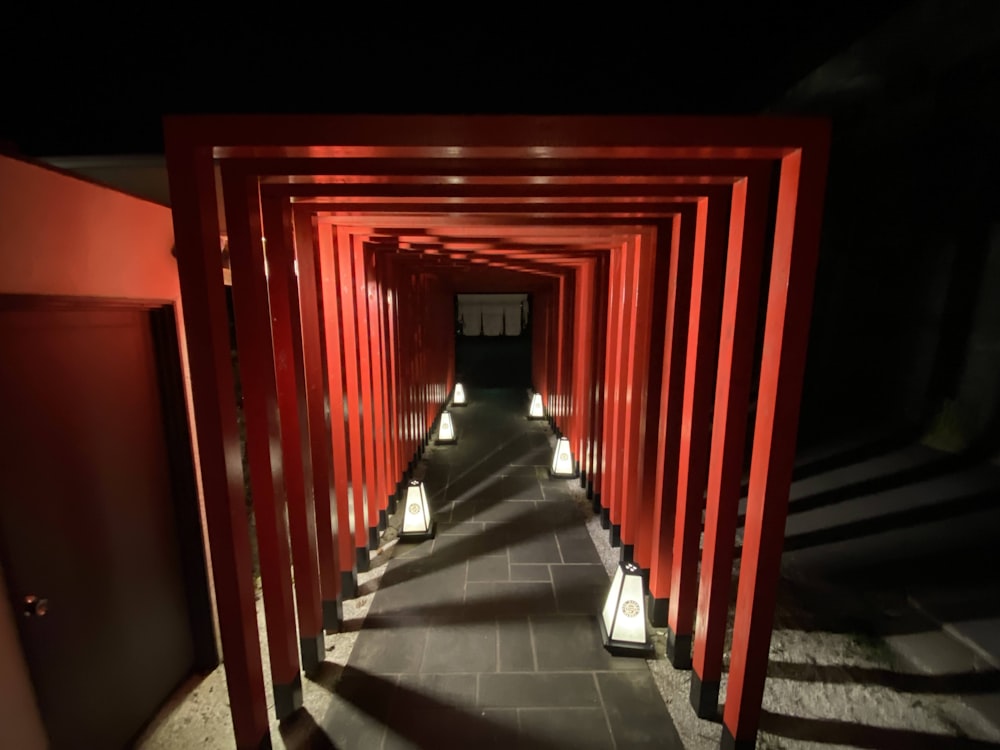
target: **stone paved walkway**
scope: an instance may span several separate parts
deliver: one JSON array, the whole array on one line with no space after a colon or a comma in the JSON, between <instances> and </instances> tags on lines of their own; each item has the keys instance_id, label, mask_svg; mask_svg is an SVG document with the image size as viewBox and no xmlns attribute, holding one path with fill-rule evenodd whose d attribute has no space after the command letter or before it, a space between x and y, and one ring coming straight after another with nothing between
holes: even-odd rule
<instances>
[{"instance_id":1,"label":"stone paved walkway","mask_svg":"<svg viewBox=\"0 0 1000 750\"><path fill-rule=\"evenodd\" d=\"M452 410L458 433L458 445L428 447L417 473L423 476L438 523L437 538L418 544L397 543L349 659L334 688L342 708L323 722L339 748L681 748L681 743L644 660L610 656L602 646L597 618L610 581L584 525L588 509L572 496L568 482L549 479L546 472L553 436L546 423L526 421L527 398L524 391L469 391L469 406Z\"/></svg>"}]
</instances>

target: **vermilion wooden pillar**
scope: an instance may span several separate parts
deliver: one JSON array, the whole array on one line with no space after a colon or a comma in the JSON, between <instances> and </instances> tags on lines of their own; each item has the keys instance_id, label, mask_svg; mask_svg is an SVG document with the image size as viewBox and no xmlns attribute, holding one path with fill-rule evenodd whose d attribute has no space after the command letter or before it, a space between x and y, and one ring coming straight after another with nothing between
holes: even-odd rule
<instances>
[{"instance_id":1,"label":"vermilion wooden pillar","mask_svg":"<svg viewBox=\"0 0 1000 750\"><path fill-rule=\"evenodd\" d=\"M593 315L592 292L591 286L592 266L591 261L581 264L574 275L576 287L574 317L574 327L576 338L575 349L573 353L573 411L576 427L574 450L580 469L580 485L586 488L586 478L588 473L590 416L590 404L588 399L590 387L593 330L592 319Z\"/></svg>"},{"instance_id":2,"label":"vermilion wooden pillar","mask_svg":"<svg viewBox=\"0 0 1000 750\"><path fill-rule=\"evenodd\" d=\"M382 479L382 455L379 451L379 439L381 432L378 425L377 396L375 389L376 370L372 354L373 337L370 321L364 242L354 234L350 236L350 245L355 322L358 357L357 363L360 394L361 424L365 474L364 474L367 527L366 547L370 550L375 550L379 547L378 512L382 506L384 493Z\"/></svg>"},{"instance_id":3,"label":"vermilion wooden pillar","mask_svg":"<svg viewBox=\"0 0 1000 750\"><path fill-rule=\"evenodd\" d=\"M770 163L756 169L733 187L729 242L726 266L711 448L707 489L704 537L702 549L690 700L696 712L702 718L716 718L726 630L738 508L758 315L759 291L770 180Z\"/></svg>"},{"instance_id":4,"label":"vermilion wooden pillar","mask_svg":"<svg viewBox=\"0 0 1000 750\"><path fill-rule=\"evenodd\" d=\"M367 571L370 566L368 542L368 523L365 465L372 458L366 454L362 425L363 406L362 401L359 344L357 334L357 307L354 297L354 282L350 232L339 226L335 230L334 257L337 269L338 285L337 291L341 318L341 337L345 375L346 411L348 419L351 490L354 524L355 566L359 572Z\"/></svg>"},{"instance_id":5,"label":"vermilion wooden pillar","mask_svg":"<svg viewBox=\"0 0 1000 750\"><path fill-rule=\"evenodd\" d=\"M375 264L378 292L381 301L379 321L382 343L383 373L385 386L385 399L384 404L387 429L387 443L389 463L389 482L386 487L391 490L386 511L388 516L396 513L396 504L401 490L402 468L398 408L399 400L395 333L393 326L393 315L394 301L391 283L391 277L387 259L388 251L383 250L375 255Z\"/></svg>"},{"instance_id":6,"label":"vermilion wooden pillar","mask_svg":"<svg viewBox=\"0 0 1000 750\"><path fill-rule=\"evenodd\" d=\"M272 197L261 200L263 229L266 239L266 257L275 379L282 451L281 472L286 490L292 559L295 569L294 586L302 665L307 673L314 672L325 655L318 563L314 489L312 483L311 455L309 451L301 334L298 316L297 281L290 216L281 200Z\"/></svg>"},{"instance_id":7,"label":"vermilion wooden pillar","mask_svg":"<svg viewBox=\"0 0 1000 750\"><path fill-rule=\"evenodd\" d=\"M629 336L626 395L624 414L624 449L622 457L623 472L621 485L622 503L622 560L634 561L644 469L647 389L649 365L653 283L656 271L655 235L647 231L636 236L636 269L634 281L634 297Z\"/></svg>"},{"instance_id":8,"label":"vermilion wooden pillar","mask_svg":"<svg viewBox=\"0 0 1000 750\"><path fill-rule=\"evenodd\" d=\"M638 258L639 252L635 238L630 238L623 246L619 283L621 287L620 305L616 323L615 392L614 407L609 419L612 423L610 454L611 459L608 474L608 488L611 495L607 498L610 520L610 542L613 547L620 547L621 541L622 507L627 466L624 460L630 379L630 347L634 332L638 274Z\"/></svg>"},{"instance_id":9,"label":"vermilion wooden pillar","mask_svg":"<svg viewBox=\"0 0 1000 750\"><path fill-rule=\"evenodd\" d=\"M240 173L224 169L222 178L232 274L236 332L246 429L246 447L252 493L276 715L281 721L303 705L291 573L291 561L285 512L286 500L281 471L280 433L265 262L257 182Z\"/></svg>"},{"instance_id":10,"label":"vermilion wooden pillar","mask_svg":"<svg viewBox=\"0 0 1000 750\"><path fill-rule=\"evenodd\" d=\"M315 239L313 246L320 283L317 288L321 310L326 354L326 368L330 398L330 422L334 486L339 528L338 540L338 556L343 597L349 599L357 595L357 569L354 543L355 523L349 490L350 484L349 436L344 363L339 298L339 277L337 273L332 228L329 224L320 224L314 219L312 223Z\"/></svg>"},{"instance_id":11,"label":"vermilion wooden pillar","mask_svg":"<svg viewBox=\"0 0 1000 750\"><path fill-rule=\"evenodd\" d=\"M650 622L657 627L668 626L670 589L673 564L673 546L677 483L677 467L681 427L681 406L684 388L685 353L687 348L692 266L695 242L707 214L707 198L700 201L692 208L682 206L679 219L679 246L670 259L659 418L657 436L659 451L657 455L655 489L653 501L652 557L649 584L651 600L650 607Z\"/></svg>"},{"instance_id":12,"label":"vermilion wooden pillar","mask_svg":"<svg viewBox=\"0 0 1000 750\"><path fill-rule=\"evenodd\" d=\"M647 364L647 375L644 435L642 443L643 459L642 485L636 496L638 521L634 555L635 561L643 571L647 585L652 564L654 501L656 492L657 461L660 450L658 440L660 407L662 392L664 347L666 336L667 298L673 257L679 250L679 218L656 227L656 254L650 318L649 353Z\"/></svg>"},{"instance_id":13,"label":"vermilion wooden pillar","mask_svg":"<svg viewBox=\"0 0 1000 750\"><path fill-rule=\"evenodd\" d=\"M696 238L692 270L691 296L678 465L678 479L667 639L667 656L676 668L690 668L694 613L697 593L697 568L709 449L711 397L714 392L721 308L722 283L727 245L731 196L715 194L709 201L702 238Z\"/></svg>"},{"instance_id":14,"label":"vermilion wooden pillar","mask_svg":"<svg viewBox=\"0 0 1000 750\"><path fill-rule=\"evenodd\" d=\"M592 501L594 513L599 515L602 511L600 491L604 457L605 391L606 374L605 369L605 360L607 351L609 298L609 275L610 261L608 253L603 253L597 263L595 275L595 314L596 326L593 347L593 369L592 382L593 416L592 437L593 451L588 480L588 495Z\"/></svg>"},{"instance_id":15,"label":"vermilion wooden pillar","mask_svg":"<svg viewBox=\"0 0 1000 750\"><path fill-rule=\"evenodd\" d=\"M747 506L722 742L723 748L751 748L755 743L767 666L794 455L815 274L819 244L828 153L828 133L823 133L805 148L793 151L782 159L768 297Z\"/></svg>"},{"instance_id":16,"label":"vermilion wooden pillar","mask_svg":"<svg viewBox=\"0 0 1000 750\"><path fill-rule=\"evenodd\" d=\"M324 629L328 632L338 632L342 619L342 603L340 587L340 567L338 553L338 535L340 527L334 483L330 418L327 407L330 402L328 379L326 372L326 345L323 333L320 306L319 282L315 260L314 245L315 241L310 214L306 211L292 212L294 246L298 272L299 305L307 406L307 442L311 457L316 521L317 545Z\"/></svg>"},{"instance_id":17,"label":"vermilion wooden pillar","mask_svg":"<svg viewBox=\"0 0 1000 750\"><path fill-rule=\"evenodd\" d=\"M213 578L228 695L236 745L241 750L271 747L267 704L256 616L252 563L230 347L228 316L224 291L214 170L210 148L193 149L167 126L165 136L173 222L191 379L201 481L203 490Z\"/></svg>"},{"instance_id":18,"label":"vermilion wooden pillar","mask_svg":"<svg viewBox=\"0 0 1000 750\"><path fill-rule=\"evenodd\" d=\"M608 276L608 303L604 376L604 390L602 415L602 447L600 469L595 488L595 502L599 499L601 506L600 512L602 528L611 530L610 501L609 493L613 493L613 471L616 459L616 445L614 433L617 422L615 416L618 405L618 381L620 350L620 325L621 309L624 303L624 285L622 279L623 257L624 250L620 246L611 249Z\"/></svg>"}]
</instances>

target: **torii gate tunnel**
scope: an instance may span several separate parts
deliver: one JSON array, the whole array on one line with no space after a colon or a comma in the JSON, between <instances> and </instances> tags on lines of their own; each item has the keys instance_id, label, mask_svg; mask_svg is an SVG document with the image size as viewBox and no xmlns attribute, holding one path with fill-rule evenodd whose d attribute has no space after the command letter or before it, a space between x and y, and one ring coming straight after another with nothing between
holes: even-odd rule
<instances>
[{"instance_id":1,"label":"torii gate tunnel","mask_svg":"<svg viewBox=\"0 0 1000 750\"><path fill-rule=\"evenodd\" d=\"M249 537L220 246L220 215L228 238L249 464L276 713L282 719L297 708L301 674L322 660L323 632L339 628L339 601L349 596L454 383L454 293L525 292L532 294L533 381L557 430L569 438L584 485L612 538L649 576L653 624L668 627L668 656L677 668L693 668L691 701L701 716L714 715L721 677L750 399L756 395L746 515L724 718L723 746L753 745L760 715L794 453L829 150L829 126L819 120L770 118L442 116L182 116L165 120L168 167L212 569L235 735L239 748L268 744L268 715L255 610Z\"/></svg>"}]
</instances>

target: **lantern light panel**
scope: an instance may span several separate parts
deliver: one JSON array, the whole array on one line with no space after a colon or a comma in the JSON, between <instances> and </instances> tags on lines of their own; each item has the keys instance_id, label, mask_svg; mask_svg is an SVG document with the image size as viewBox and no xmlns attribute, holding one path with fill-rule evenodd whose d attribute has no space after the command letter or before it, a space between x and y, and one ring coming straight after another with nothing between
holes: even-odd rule
<instances>
[{"instance_id":1,"label":"lantern light panel","mask_svg":"<svg viewBox=\"0 0 1000 750\"><path fill-rule=\"evenodd\" d=\"M529 410L529 419L544 419L545 416L543 403L541 394L537 392L533 394Z\"/></svg>"},{"instance_id":2,"label":"lantern light panel","mask_svg":"<svg viewBox=\"0 0 1000 750\"><path fill-rule=\"evenodd\" d=\"M435 533L435 523L432 518L423 483L418 480L411 480L407 488L403 512L403 522L399 536L400 540L411 540L418 541L433 538Z\"/></svg>"},{"instance_id":3,"label":"lantern light panel","mask_svg":"<svg viewBox=\"0 0 1000 750\"><path fill-rule=\"evenodd\" d=\"M631 562L621 562L616 571L601 616L600 623L605 646L610 652L627 655L648 655L652 650L652 645L647 633L643 580L639 567Z\"/></svg>"},{"instance_id":4,"label":"lantern light panel","mask_svg":"<svg viewBox=\"0 0 1000 750\"><path fill-rule=\"evenodd\" d=\"M444 411L441 415L438 428L437 444L453 444L457 441L453 420L451 415L448 411Z\"/></svg>"},{"instance_id":5,"label":"lantern light panel","mask_svg":"<svg viewBox=\"0 0 1000 750\"><path fill-rule=\"evenodd\" d=\"M550 467L550 473L552 477L570 478L576 476L576 472L571 450L569 439L566 437L560 437L557 442Z\"/></svg>"}]
</instances>

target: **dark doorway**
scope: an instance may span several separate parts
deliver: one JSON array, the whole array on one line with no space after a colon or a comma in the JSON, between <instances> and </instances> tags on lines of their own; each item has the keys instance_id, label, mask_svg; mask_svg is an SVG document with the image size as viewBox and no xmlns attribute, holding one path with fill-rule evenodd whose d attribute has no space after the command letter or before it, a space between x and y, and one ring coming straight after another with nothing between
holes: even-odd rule
<instances>
[{"instance_id":1,"label":"dark doorway","mask_svg":"<svg viewBox=\"0 0 1000 750\"><path fill-rule=\"evenodd\" d=\"M148 309L75 303L56 306L0 306L0 414L0 560L42 717L53 748L125 747L171 694L197 667L210 621L194 625L206 612L192 597L189 559L201 556L201 539L186 532L180 544L176 498L178 467L172 464L171 422L177 405L166 398L163 364L153 313ZM25 598L33 596L46 603L29 607Z\"/></svg>"},{"instance_id":2,"label":"dark doorway","mask_svg":"<svg viewBox=\"0 0 1000 750\"><path fill-rule=\"evenodd\" d=\"M457 381L475 387L529 387L531 382L532 343L531 334L530 298L525 294L456 294L456 329L455 348Z\"/></svg>"}]
</instances>

